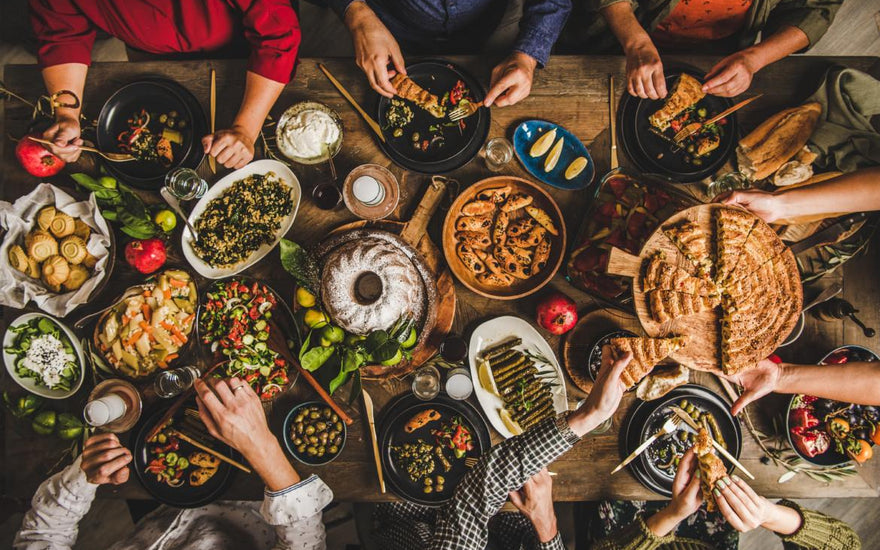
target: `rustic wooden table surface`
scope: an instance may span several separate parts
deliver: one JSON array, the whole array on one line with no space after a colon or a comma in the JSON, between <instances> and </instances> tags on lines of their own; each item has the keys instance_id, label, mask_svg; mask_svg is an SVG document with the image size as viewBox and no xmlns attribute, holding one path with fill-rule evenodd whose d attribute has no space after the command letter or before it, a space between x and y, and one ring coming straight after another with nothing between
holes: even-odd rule
<instances>
[{"instance_id":1,"label":"rustic wooden table surface","mask_svg":"<svg viewBox=\"0 0 880 550\"><path fill-rule=\"evenodd\" d=\"M615 57L558 57L537 73L530 98L512 107L492 110L490 137L510 136L518 120L543 118L564 124L590 148L599 178L609 169L608 74L615 75L618 95L623 92L624 59ZM206 62L95 63L89 71L83 112L95 119L104 101L123 84L151 74L172 78L191 90L207 110L210 68L217 69L218 103L217 128L226 127L235 115L243 89L245 72L243 61ZM309 99L321 101L337 110L343 121L346 141L335 163L342 177L357 165L370 162L387 166L401 181L401 202L392 219L407 220L429 179L394 166L381 152L365 124L318 70L316 59L302 59L295 80L287 86L272 112L275 117L294 102ZM587 500L602 497L658 499L625 471L611 478L608 474L619 461L618 430L635 397L627 395L614 418L614 428L606 434L586 439L550 467L559 474L554 483L555 500ZM765 97L741 113L741 124L747 132L772 113L800 102L814 90L826 68L835 62L880 75L880 59L868 57L840 58L790 57L758 73L749 93L763 92ZM37 436L5 414L0 479L4 495L27 499L63 454L62 443ZM742 462L758 477L752 487L767 497L837 497L876 496L880 473L880 458L860 468L857 476L830 484L815 482L801 475L784 484L776 483L784 469L760 464L761 450L745 429ZM311 469L296 464L301 474L318 473L330 486L339 500L368 501L394 498L379 493L368 434L364 432L360 405L349 410L356 418L341 456L327 467ZM860 308L862 317L871 327L880 324L880 292L875 275L880 269L880 252L873 246L867 255L856 259L825 279L845 281L843 296ZM778 352L787 361L815 362L829 350L844 343L879 348L877 339L866 339L851 322L820 323L808 316L806 328L798 342ZM32 189L37 182L17 165L9 136L22 136L30 121L31 109L15 102L6 102L0 143L3 147L0 198L11 201ZM533 321L536 296L512 302L486 300L456 283L458 303L454 331L467 334L482 320L511 313ZM288 238L311 245L336 226L356 220L343 206L330 213L318 209L306 197ZM321 60L369 111L377 98L352 60L345 59ZM142 278L119 260L111 282L98 299L71 314L68 322L108 304L125 288ZM36 66L6 66L6 86L32 100L45 90ZM575 236L590 194L546 188L560 204L571 239ZM288 300L292 300L292 279L282 271L276 252L246 272L268 282ZM295 401L314 397L310 388L302 382L276 403L270 414L270 423L278 434L283 416ZM261 499L263 488L259 478L239 473L224 499ZM408 390L409 380L365 384L380 409L392 396ZM450 175L465 186L491 174L479 157ZM315 184L330 179L327 167L293 166L306 192ZM573 296L583 314L600 306L557 275L550 286ZM779 413L786 399L770 396L751 408L759 423ZM488 79L493 60L474 57L455 59L485 83ZM122 487L101 489L102 496L149 498L134 477ZM87 389L60 405L79 415ZM715 63L714 58L692 57L677 59L707 70ZM428 228L437 245L444 212L440 210ZM721 392L713 377L698 372L695 380ZM528 177L515 160L501 172ZM561 339L543 333L561 358ZM20 312L7 308L0 329ZM67 188L71 182L66 176L53 179L56 184ZM571 402L584 395L569 384ZM2 388L13 388L14 383L4 374Z\"/></svg>"}]
</instances>

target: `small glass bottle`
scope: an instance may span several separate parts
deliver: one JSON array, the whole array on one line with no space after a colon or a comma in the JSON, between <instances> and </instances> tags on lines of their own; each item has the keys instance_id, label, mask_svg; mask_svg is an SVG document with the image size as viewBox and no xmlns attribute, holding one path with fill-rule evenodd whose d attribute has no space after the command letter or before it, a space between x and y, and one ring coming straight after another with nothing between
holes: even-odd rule
<instances>
[{"instance_id":1,"label":"small glass bottle","mask_svg":"<svg viewBox=\"0 0 880 550\"><path fill-rule=\"evenodd\" d=\"M192 386L195 380L200 376L200 372L198 368L193 366L185 366L176 369L160 372L156 377L154 383L154 389L157 395L162 398L169 398L177 396Z\"/></svg>"}]
</instances>

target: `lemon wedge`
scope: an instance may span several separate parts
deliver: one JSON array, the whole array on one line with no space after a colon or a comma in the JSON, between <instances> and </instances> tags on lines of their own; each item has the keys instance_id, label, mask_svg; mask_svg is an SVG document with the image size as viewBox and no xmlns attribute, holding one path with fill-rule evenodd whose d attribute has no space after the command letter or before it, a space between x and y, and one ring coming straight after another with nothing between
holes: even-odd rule
<instances>
[{"instance_id":1,"label":"lemon wedge","mask_svg":"<svg viewBox=\"0 0 880 550\"><path fill-rule=\"evenodd\" d=\"M505 409L500 409L499 414L503 424L511 433L515 435L519 435L523 433L523 431L519 424L511 417L509 412Z\"/></svg>"},{"instance_id":2,"label":"lemon wedge","mask_svg":"<svg viewBox=\"0 0 880 550\"><path fill-rule=\"evenodd\" d=\"M583 171L587 164L587 159L584 157L578 157L571 162L567 168L565 172L565 179L568 180L574 179L576 177Z\"/></svg>"},{"instance_id":3,"label":"lemon wedge","mask_svg":"<svg viewBox=\"0 0 880 550\"><path fill-rule=\"evenodd\" d=\"M555 139L556 135L556 128L553 128L552 130L546 133L538 139L535 142L532 146L529 153L531 157L536 158L544 155L549 150Z\"/></svg>"},{"instance_id":4,"label":"lemon wedge","mask_svg":"<svg viewBox=\"0 0 880 550\"><path fill-rule=\"evenodd\" d=\"M481 386L489 392L497 396L500 396L498 389L491 372L489 363L486 361L481 361L478 370L478 375Z\"/></svg>"},{"instance_id":5,"label":"lemon wedge","mask_svg":"<svg viewBox=\"0 0 880 550\"><path fill-rule=\"evenodd\" d=\"M549 154L545 160L544 167L545 172L551 172L556 166L560 158L562 151L564 141L564 137L560 137L551 150Z\"/></svg>"}]
</instances>

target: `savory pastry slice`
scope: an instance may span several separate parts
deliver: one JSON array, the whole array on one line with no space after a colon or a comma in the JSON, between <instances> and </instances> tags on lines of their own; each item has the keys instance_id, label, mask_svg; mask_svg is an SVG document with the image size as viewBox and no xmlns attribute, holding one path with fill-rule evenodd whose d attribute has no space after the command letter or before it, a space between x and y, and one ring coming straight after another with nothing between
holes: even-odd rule
<instances>
[{"instance_id":1,"label":"savory pastry slice","mask_svg":"<svg viewBox=\"0 0 880 550\"><path fill-rule=\"evenodd\" d=\"M546 234L546 229L540 226L532 229L529 233L509 238L507 242L513 246L523 248L534 248L543 240Z\"/></svg>"},{"instance_id":2,"label":"savory pastry slice","mask_svg":"<svg viewBox=\"0 0 880 550\"><path fill-rule=\"evenodd\" d=\"M218 468L199 468L190 472L189 481L191 486L196 487L202 486L216 474Z\"/></svg>"},{"instance_id":3,"label":"savory pastry slice","mask_svg":"<svg viewBox=\"0 0 880 550\"><path fill-rule=\"evenodd\" d=\"M505 187L486 189L480 192L476 196L477 200L491 201L497 204L505 202L512 191L512 186L503 186Z\"/></svg>"},{"instance_id":4,"label":"savory pastry slice","mask_svg":"<svg viewBox=\"0 0 880 550\"><path fill-rule=\"evenodd\" d=\"M426 409L416 414L408 421L404 427L405 433L412 433L430 423L441 419L441 415L437 410L431 409Z\"/></svg>"},{"instance_id":5,"label":"savory pastry slice","mask_svg":"<svg viewBox=\"0 0 880 550\"><path fill-rule=\"evenodd\" d=\"M754 216L742 210L730 208L718 208L715 213L716 235L716 253L715 274L717 283L723 283L735 266L742 248L758 220Z\"/></svg>"},{"instance_id":6,"label":"savory pastry slice","mask_svg":"<svg viewBox=\"0 0 880 550\"><path fill-rule=\"evenodd\" d=\"M390 81L397 91L397 95L402 98L412 102L429 113L436 118L444 118L446 114L445 108L441 105L438 97L424 89L407 76L398 72Z\"/></svg>"},{"instance_id":7,"label":"savory pastry slice","mask_svg":"<svg viewBox=\"0 0 880 550\"><path fill-rule=\"evenodd\" d=\"M706 94L702 90L702 85L697 79L686 73L682 73L665 102L662 108L657 111L649 117L650 124L661 132L665 131L670 125L671 121L680 113L700 101Z\"/></svg>"},{"instance_id":8,"label":"savory pastry slice","mask_svg":"<svg viewBox=\"0 0 880 550\"><path fill-rule=\"evenodd\" d=\"M531 268L532 258L522 253L522 249L517 249L511 246L505 245L494 249L494 256L500 263L505 272L519 279L528 279L532 274Z\"/></svg>"},{"instance_id":9,"label":"savory pastry slice","mask_svg":"<svg viewBox=\"0 0 880 550\"><path fill-rule=\"evenodd\" d=\"M549 232L555 236L559 236L559 232L549 214L544 210L538 207L532 206L526 206L525 211Z\"/></svg>"},{"instance_id":10,"label":"savory pastry slice","mask_svg":"<svg viewBox=\"0 0 880 550\"><path fill-rule=\"evenodd\" d=\"M696 277L679 267L664 261L660 255L653 255L646 263L645 272L642 282L642 291L661 290L672 290L678 292L708 296L718 293L716 287L710 280Z\"/></svg>"},{"instance_id":11,"label":"savory pastry slice","mask_svg":"<svg viewBox=\"0 0 880 550\"><path fill-rule=\"evenodd\" d=\"M484 215L492 213L495 210L496 204L489 200L474 200L467 203L462 207L461 212L463 215L468 216Z\"/></svg>"},{"instance_id":12,"label":"savory pastry slice","mask_svg":"<svg viewBox=\"0 0 880 550\"><path fill-rule=\"evenodd\" d=\"M204 468L215 469L220 466L220 460L215 456L203 451L198 451L190 454L189 460L191 464Z\"/></svg>"},{"instance_id":13,"label":"savory pastry slice","mask_svg":"<svg viewBox=\"0 0 880 550\"><path fill-rule=\"evenodd\" d=\"M456 252L463 265L474 275L478 275L486 271L486 266L479 258L474 249L463 243L459 243L456 248Z\"/></svg>"},{"instance_id":14,"label":"savory pastry slice","mask_svg":"<svg viewBox=\"0 0 880 550\"><path fill-rule=\"evenodd\" d=\"M653 290L647 292L647 296L651 318L660 323L665 323L680 317L697 314L713 307L713 303L705 296L666 290Z\"/></svg>"},{"instance_id":15,"label":"savory pastry slice","mask_svg":"<svg viewBox=\"0 0 880 550\"><path fill-rule=\"evenodd\" d=\"M632 387L651 371L656 364L686 344L686 337L656 338L637 337L635 338L615 338L610 341L610 345L618 357L628 352L633 353L633 358L622 374L622 380L627 388Z\"/></svg>"},{"instance_id":16,"label":"savory pastry slice","mask_svg":"<svg viewBox=\"0 0 880 550\"><path fill-rule=\"evenodd\" d=\"M474 251L478 258L487 268L489 273L501 276L505 276L507 275L501 264L494 256L483 250L475 249Z\"/></svg>"},{"instance_id":17,"label":"savory pastry slice","mask_svg":"<svg viewBox=\"0 0 880 550\"><path fill-rule=\"evenodd\" d=\"M715 453L710 435L705 428L701 428L698 433L696 441L693 448L697 457L700 474L700 483L703 499L709 512L715 511L717 508L713 493L717 481L723 478L727 475L727 470L723 462Z\"/></svg>"},{"instance_id":18,"label":"savory pastry slice","mask_svg":"<svg viewBox=\"0 0 880 550\"><path fill-rule=\"evenodd\" d=\"M775 233L767 224L757 221L742 247L736 264L730 272L725 283L730 283L747 276L760 268L765 262L782 254L786 251L786 247Z\"/></svg>"},{"instance_id":19,"label":"savory pastry slice","mask_svg":"<svg viewBox=\"0 0 880 550\"><path fill-rule=\"evenodd\" d=\"M638 398L644 401L648 401L660 398L679 386L688 383L689 379L690 371L687 367L678 364L656 368L653 372L646 376L638 385L636 392Z\"/></svg>"},{"instance_id":20,"label":"savory pastry slice","mask_svg":"<svg viewBox=\"0 0 880 550\"><path fill-rule=\"evenodd\" d=\"M489 215L483 215L479 216L462 216L457 219L455 227L457 231L484 231L489 229L492 225L492 217Z\"/></svg>"},{"instance_id":21,"label":"savory pastry slice","mask_svg":"<svg viewBox=\"0 0 880 550\"><path fill-rule=\"evenodd\" d=\"M455 237L457 241L472 247L472 248L485 249L492 245L492 241L489 235L488 231L459 231L461 232L456 232Z\"/></svg>"},{"instance_id":22,"label":"savory pastry slice","mask_svg":"<svg viewBox=\"0 0 880 550\"><path fill-rule=\"evenodd\" d=\"M550 255L551 249L551 243L548 237L544 236L540 243L536 246L531 266L531 272L533 275L538 273L543 270L546 265Z\"/></svg>"},{"instance_id":23,"label":"savory pastry slice","mask_svg":"<svg viewBox=\"0 0 880 550\"><path fill-rule=\"evenodd\" d=\"M477 280L482 284L490 286L507 287L511 286L516 280L514 277L506 273L501 273L487 272L477 276Z\"/></svg>"},{"instance_id":24,"label":"savory pastry slice","mask_svg":"<svg viewBox=\"0 0 880 550\"><path fill-rule=\"evenodd\" d=\"M507 230L509 223L509 214L503 210L498 212L492 230L492 241L496 248L506 245L507 235Z\"/></svg>"},{"instance_id":25,"label":"savory pastry slice","mask_svg":"<svg viewBox=\"0 0 880 550\"><path fill-rule=\"evenodd\" d=\"M523 193L515 193L509 197L501 207L502 211L510 213L527 206L533 202L534 198L530 195Z\"/></svg>"},{"instance_id":26,"label":"savory pastry slice","mask_svg":"<svg viewBox=\"0 0 880 550\"><path fill-rule=\"evenodd\" d=\"M523 217L509 225L507 232L508 236L515 237L528 233L536 226L536 221L530 217Z\"/></svg>"},{"instance_id":27,"label":"savory pastry slice","mask_svg":"<svg viewBox=\"0 0 880 550\"><path fill-rule=\"evenodd\" d=\"M712 263L712 243L709 235L694 222L685 220L673 225L662 228L664 233L689 261L695 265L699 274L704 277L708 277L711 273Z\"/></svg>"}]
</instances>

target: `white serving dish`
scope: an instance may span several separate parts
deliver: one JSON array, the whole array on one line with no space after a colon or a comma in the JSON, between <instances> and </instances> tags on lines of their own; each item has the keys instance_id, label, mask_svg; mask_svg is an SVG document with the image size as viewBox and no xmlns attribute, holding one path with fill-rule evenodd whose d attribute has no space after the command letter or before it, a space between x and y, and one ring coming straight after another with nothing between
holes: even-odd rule
<instances>
[{"instance_id":1,"label":"white serving dish","mask_svg":"<svg viewBox=\"0 0 880 550\"><path fill-rule=\"evenodd\" d=\"M506 439L514 435L502 422L499 412L503 406L501 398L484 389L479 380L477 357L486 349L496 344L514 337L521 337L522 343L513 349L521 351L531 350L539 353L550 361L550 365L556 372L558 385L551 389L554 410L557 414L568 410L568 404L564 376L555 354L547 342L528 322L513 316L501 316L482 323L474 331L469 342L468 357L476 397L485 415L494 429Z\"/></svg>"},{"instance_id":2,"label":"white serving dish","mask_svg":"<svg viewBox=\"0 0 880 550\"><path fill-rule=\"evenodd\" d=\"M80 388L84 379L85 363L83 350L77 337L66 325L54 317L41 313L25 313L17 318L8 326L3 339L3 359L10 377L21 387L32 393L45 398L58 400L67 398L75 394ZM44 386L37 385L33 379L21 377L16 373L14 363L16 355L6 351L7 346L11 346L17 334L12 332L12 328L28 322L33 318L48 318L58 326L71 343L79 366L79 375L70 390L49 389Z\"/></svg>"},{"instance_id":3,"label":"white serving dish","mask_svg":"<svg viewBox=\"0 0 880 550\"><path fill-rule=\"evenodd\" d=\"M289 215L282 222L273 242L262 246L252 253L248 259L231 267L223 268L216 268L203 261L193 248L193 237L188 228L184 227L181 239L181 247L187 262L201 275L210 279L219 279L237 274L258 262L277 246L280 241L293 225L300 203L302 194L299 181L289 167L282 163L271 159L263 159L251 163L246 166L227 175L214 184L193 207L188 219L193 226L206 208L209 202L223 193L235 182L252 175L273 172L278 176L290 187L293 206Z\"/></svg>"}]
</instances>

